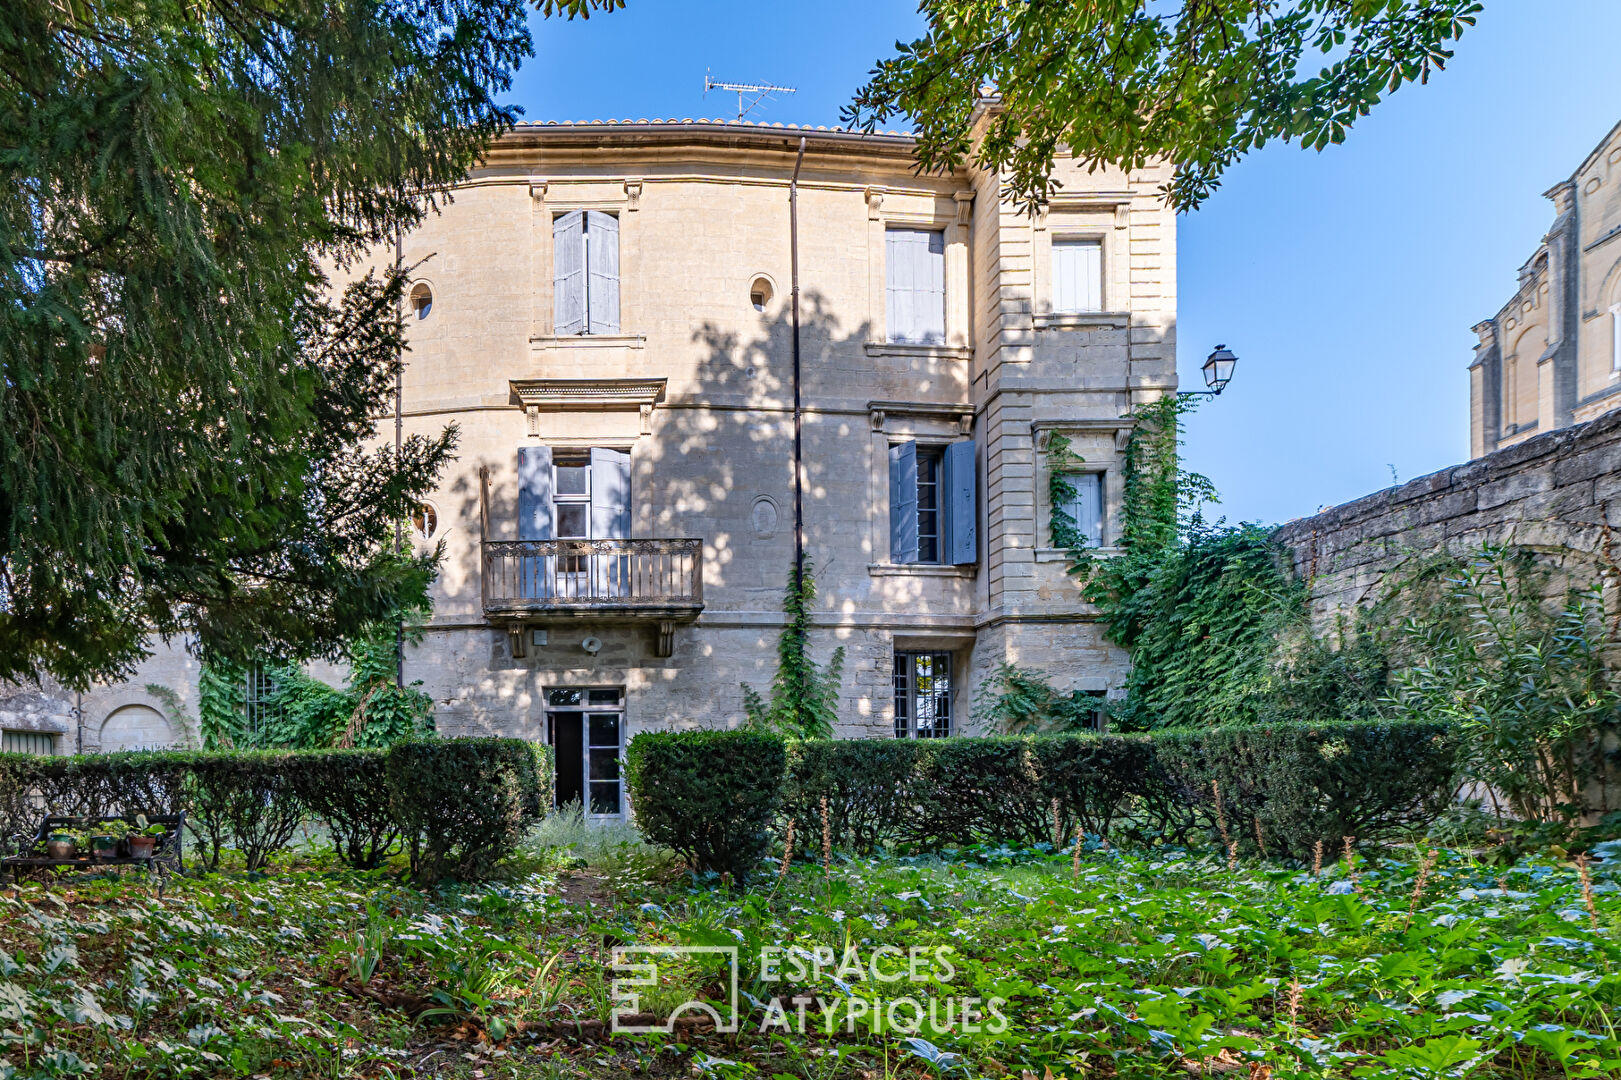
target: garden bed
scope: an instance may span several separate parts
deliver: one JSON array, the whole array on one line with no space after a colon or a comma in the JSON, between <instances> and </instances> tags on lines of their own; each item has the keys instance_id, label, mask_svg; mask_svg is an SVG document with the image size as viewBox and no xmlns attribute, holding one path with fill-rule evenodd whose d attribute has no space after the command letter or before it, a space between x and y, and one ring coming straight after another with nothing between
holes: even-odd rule
<instances>
[{"instance_id":1,"label":"garden bed","mask_svg":"<svg viewBox=\"0 0 1621 1080\"><path fill-rule=\"evenodd\" d=\"M621 838L583 851L532 848L502 883L419 891L397 883L389 870L359 873L305 853L278 857L264 873L231 872L176 881L162 900L137 881L96 879L0 892L0 1053L20 1075L354 1077L758 1076L762 1077L1053 1076L1430 1077L1614 1076L1621 1067L1614 1017L1621 1008L1621 857L1593 864L1585 890L1576 866L1545 858L1499 867L1447 851L1424 873L1422 857L1331 863L1322 873L1210 859L1167 848L1141 856L1090 846L1079 854L987 848L935 857L798 864L780 881L770 860L747 893L692 881L663 853ZM614 945L737 947L742 1031L718 1034L703 1020L682 1021L673 1034L613 1035ZM640 1001L638 1021L660 1021L687 996L724 1005L724 966L702 955L673 965ZM902 996L937 1010L976 997L980 1031L873 1030L872 1008L851 1025L842 1004L867 998L881 1015ZM922 982L877 982L870 975L901 973L912 948L922 950ZM779 949L770 966L780 978L762 982L761 949ZM795 1031L796 998L808 998L806 1032ZM814 972L818 948L835 961Z\"/></svg>"}]
</instances>

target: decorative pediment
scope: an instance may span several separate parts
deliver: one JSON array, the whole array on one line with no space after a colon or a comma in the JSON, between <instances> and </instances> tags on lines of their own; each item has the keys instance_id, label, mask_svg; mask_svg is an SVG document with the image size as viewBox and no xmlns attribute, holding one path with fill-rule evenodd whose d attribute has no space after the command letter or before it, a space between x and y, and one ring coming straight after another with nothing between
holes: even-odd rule
<instances>
[{"instance_id":1,"label":"decorative pediment","mask_svg":"<svg viewBox=\"0 0 1621 1080\"><path fill-rule=\"evenodd\" d=\"M652 408L665 397L667 379L542 379L510 380L512 400L523 408L528 416L530 435L539 434L538 415L541 410L573 411L586 410L635 410L640 413L642 434L651 434Z\"/></svg>"},{"instance_id":2,"label":"decorative pediment","mask_svg":"<svg viewBox=\"0 0 1621 1080\"><path fill-rule=\"evenodd\" d=\"M553 409L615 409L634 410L655 405L664 398L667 380L663 378L649 379L540 379L510 380L513 402L526 408Z\"/></svg>"}]
</instances>

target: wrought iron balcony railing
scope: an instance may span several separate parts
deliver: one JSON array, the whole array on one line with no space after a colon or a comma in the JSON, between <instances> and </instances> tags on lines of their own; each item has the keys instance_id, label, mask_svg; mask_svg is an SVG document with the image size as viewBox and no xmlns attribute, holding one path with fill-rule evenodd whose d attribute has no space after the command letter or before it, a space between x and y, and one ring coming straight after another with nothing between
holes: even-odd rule
<instances>
[{"instance_id":1,"label":"wrought iron balcony railing","mask_svg":"<svg viewBox=\"0 0 1621 1080\"><path fill-rule=\"evenodd\" d=\"M506 621L555 616L648 618L665 621L694 619L702 609L702 541L697 539L629 539L573 540L484 541L482 555L483 606L487 618Z\"/></svg>"}]
</instances>

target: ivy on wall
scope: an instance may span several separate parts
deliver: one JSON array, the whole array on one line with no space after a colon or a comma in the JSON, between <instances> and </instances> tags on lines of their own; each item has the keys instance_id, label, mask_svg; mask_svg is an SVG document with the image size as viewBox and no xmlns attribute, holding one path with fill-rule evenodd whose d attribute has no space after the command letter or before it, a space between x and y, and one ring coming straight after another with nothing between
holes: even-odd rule
<instances>
[{"instance_id":1,"label":"ivy on wall","mask_svg":"<svg viewBox=\"0 0 1621 1080\"><path fill-rule=\"evenodd\" d=\"M749 726L799 738L831 738L834 734L845 649L837 646L824 669L813 660L809 651L809 634L816 590L812 562L807 556L802 577L791 567L784 596L784 612L789 619L778 640L778 667L772 681L770 702L746 683L742 687L745 715Z\"/></svg>"}]
</instances>

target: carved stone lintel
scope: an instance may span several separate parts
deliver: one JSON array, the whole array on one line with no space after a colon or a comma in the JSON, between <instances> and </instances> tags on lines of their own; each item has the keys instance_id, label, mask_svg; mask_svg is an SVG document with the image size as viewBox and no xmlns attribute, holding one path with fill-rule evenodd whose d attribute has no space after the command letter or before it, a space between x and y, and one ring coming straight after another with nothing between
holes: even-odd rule
<instances>
[{"instance_id":1,"label":"carved stone lintel","mask_svg":"<svg viewBox=\"0 0 1621 1080\"><path fill-rule=\"evenodd\" d=\"M639 201L643 188L643 180L639 178L629 178L624 181L624 188L627 199L627 210L633 212L639 210Z\"/></svg>"},{"instance_id":2,"label":"carved stone lintel","mask_svg":"<svg viewBox=\"0 0 1621 1080\"><path fill-rule=\"evenodd\" d=\"M514 659L523 659L526 655L526 636L522 625L515 625L507 628L511 654Z\"/></svg>"},{"instance_id":3,"label":"carved stone lintel","mask_svg":"<svg viewBox=\"0 0 1621 1080\"><path fill-rule=\"evenodd\" d=\"M658 622L655 655L660 658L670 658L673 654L673 640L676 624L670 620L662 620Z\"/></svg>"}]
</instances>

